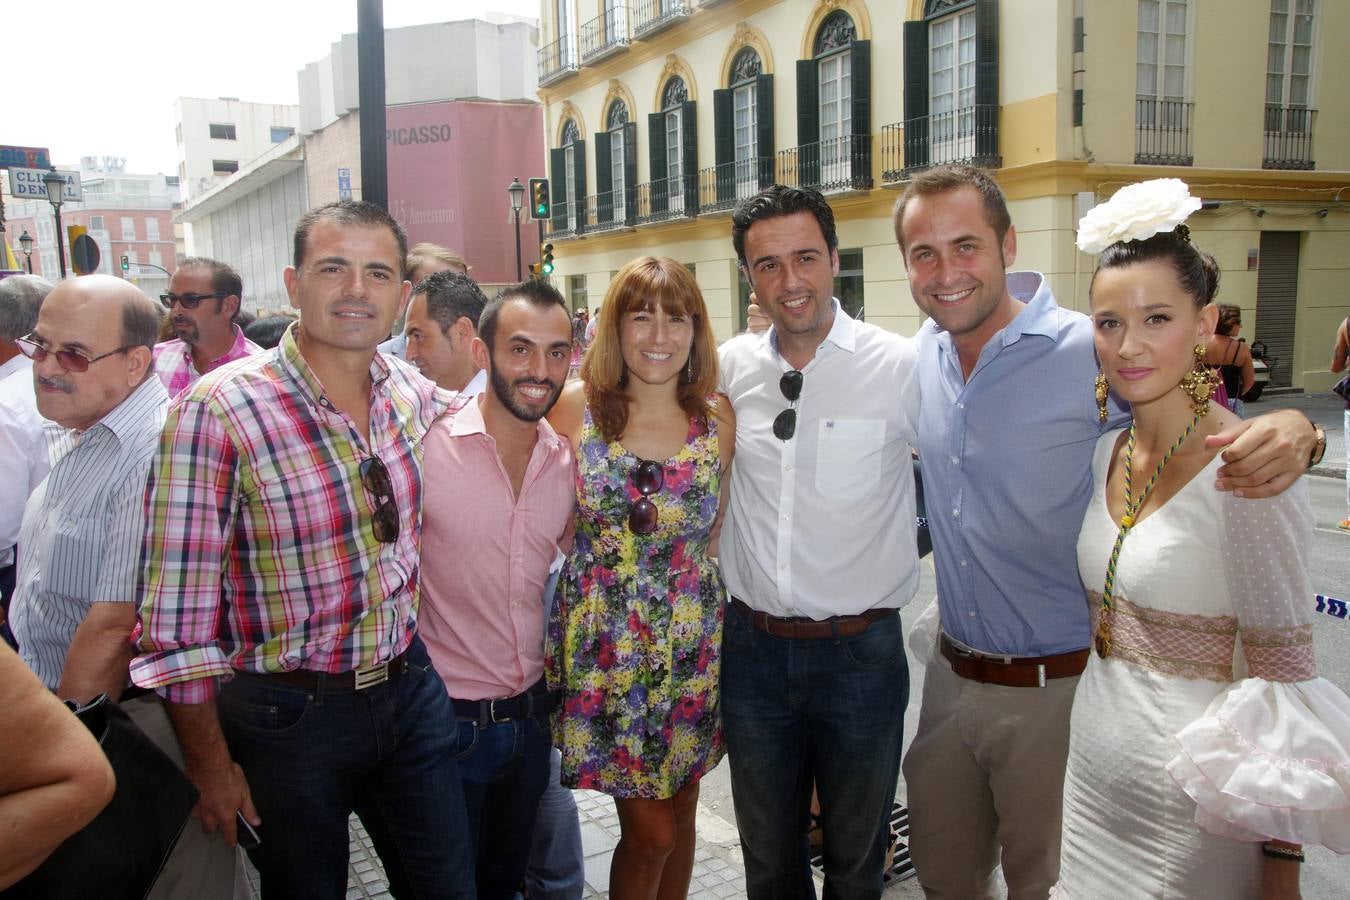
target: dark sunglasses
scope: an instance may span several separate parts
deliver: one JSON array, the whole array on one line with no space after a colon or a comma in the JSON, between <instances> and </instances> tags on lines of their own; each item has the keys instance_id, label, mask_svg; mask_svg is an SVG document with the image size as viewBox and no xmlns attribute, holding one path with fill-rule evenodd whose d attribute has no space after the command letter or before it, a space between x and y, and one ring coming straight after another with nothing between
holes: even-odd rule
<instances>
[{"instance_id":1,"label":"dark sunglasses","mask_svg":"<svg viewBox=\"0 0 1350 900\"><path fill-rule=\"evenodd\" d=\"M186 293L182 294L165 293L160 295L160 300L165 307L171 309L176 302L186 309L196 309L204 300L211 299L223 300L228 295L224 292L219 291L207 294Z\"/></svg>"},{"instance_id":2,"label":"dark sunglasses","mask_svg":"<svg viewBox=\"0 0 1350 900\"><path fill-rule=\"evenodd\" d=\"M371 456L362 462L359 469L360 476L363 487L376 501L373 522L373 532L378 542L389 544L396 541L400 533L398 508L393 496L393 489L388 470L380 459Z\"/></svg>"},{"instance_id":3,"label":"dark sunglasses","mask_svg":"<svg viewBox=\"0 0 1350 900\"><path fill-rule=\"evenodd\" d=\"M53 356L61 367L69 373L85 373L92 364L106 358L130 350L131 346L120 347L95 357L91 357L74 350L65 350L53 351L33 339L32 333L15 341L21 352L35 362L41 362L49 356Z\"/></svg>"},{"instance_id":4,"label":"dark sunglasses","mask_svg":"<svg viewBox=\"0 0 1350 900\"><path fill-rule=\"evenodd\" d=\"M650 461L641 461L634 471L632 478L635 487L641 495L640 499L631 507L628 518L628 526L631 532L640 535L649 535L655 531L658 523L658 510L655 504L650 500L650 496L662 490L664 482L664 471L661 463Z\"/></svg>"},{"instance_id":5,"label":"dark sunglasses","mask_svg":"<svg viewBox=\"0 0 1350 900\"><path fill-rule=\"evenodd\" d=\"M797 404L801 393L804 377L802 371L793 369L783 373L780 379L779 387L783 397L789 401L790 407L780 412L775 419L772 427L774 435L782 441L787 441L793 438L797 423Z\"/></svg>"}]
</instances>

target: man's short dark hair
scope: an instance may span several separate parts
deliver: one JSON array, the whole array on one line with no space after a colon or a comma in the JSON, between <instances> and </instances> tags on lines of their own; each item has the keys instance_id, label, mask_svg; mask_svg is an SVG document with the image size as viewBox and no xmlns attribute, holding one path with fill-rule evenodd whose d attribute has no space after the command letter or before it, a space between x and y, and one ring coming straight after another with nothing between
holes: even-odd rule
<instances>
[{"instance_id":1,"label":"man's short dark hair","mask_svg":"<svg viewBox=\"0 0 1350 900\"><path fill-rule=\"evenodd\" d=\"M474 279L455 271L445 270L428 276L420 281L413 290L414 296L421 295L426 298L427 313L438 325L444 334L460 317L468 318L476 330L489 300Z\"/></svg>"},{"instance_id":2,"label":"man's short dark hair","mask_svg":"<svg viewBox=\"0 0 1350 900\"><path fill-rule=\"evenodd\" d=\"M152 351L158 339L160 324L160 306L138 291L134 290L126 293L122 308L122 345L129 348L144 347Z\"/></svg>"},{"instance_id":3,"label":"man's short dark hair","mask_svg":"<svg viewBox=\"0 0 1350 900\"><path fill-rule=\"evenodd\" d=\"M747 268L744 247L746 234L752 225L758 221L808 212L814 216L822 232L828 252L837 251L838 241L833 211L821 193L809 188L796 188L774 183L759 193L740 202L735 208L732 215L732 239L737 258L742 268Z\"/></svg>"},{"instance_id":4,"label":"man's short dark hair","mask_svg":"<svg viewBox=\"0 0 1350 900\"><path fill-rule=\"evenodd\" d=\"M986 222L995 233L1001 244L1011 225L1011 220L1003 191L988 172L966 164L944 164L921 171L913 177L894 206L892 216L897 243L903 248L902 221L906 206L913 198L933 196L966 187L973 187L982 197Z\"/></svg>"},{"instance_id":5,"label":"man's short dark hair","mask_svg":"<svg viewBox=\"0 0 1350 900\"><path fill-rule=\"evenodd\" d=\"M555 305L567 313L566 303L561 293L548 282L540 280L529 280L502 288L495 297L486 304L478 323L478 334L491 352L500 310L505 303L517 299L524 300L540 308L547 308Z\"/></svg>"},{"instance_id":6,"label":"man's short dark hair","mask_svg":"<svg viewBox=\"0 0 1350 900\"><path fill-rule=\"evenodd\" d=\"M210 269L212 290L226 295L239 297L242 305L243 289L242 280L236 271L228 264L211 258L193 256L179 260L177 266L178 270L201 268Z\"/></svg>"},{"instance_id":7,"label":"man's short dark hair","mask_svg":"<svg viewBox=\"0 0 1350 900\"><path fill-rule=\"evenodd\" d=\"M54 287L52 283L40 277L31 275L15 275L0 280L0 340L11 342L30 333L36 324L40 307L46 296Z\"/></svg>"},{"instance_id":8,"label":"man's short dark hair","mask_svg":"<svg viewBox=\"0 0 1350 900\"><path fill-rule=\"evenodd\" d=\"M398 246L398 272L402 273L405 269L408 250L407 237L402 227L386 210L372 203L343 199L314 208L303 214L297 223L294 235L293 266L298 269L302 266L311 229L317 224L325 221L340 225L355 225L374 228L385 227L392 231Z\"/></svg>"},{"instance_id":9,"label":"man's short dark hair","mask_svg":"<svg viewBox=\"0 0 1350 900\"><path fill-rule=\"evenodd\" d=\"M244 328L245 337L262 347L269 349L276 347L280 342L285 331L296 318L286 315L272 315L257 319Z\"/></svg>"}]
</instances>

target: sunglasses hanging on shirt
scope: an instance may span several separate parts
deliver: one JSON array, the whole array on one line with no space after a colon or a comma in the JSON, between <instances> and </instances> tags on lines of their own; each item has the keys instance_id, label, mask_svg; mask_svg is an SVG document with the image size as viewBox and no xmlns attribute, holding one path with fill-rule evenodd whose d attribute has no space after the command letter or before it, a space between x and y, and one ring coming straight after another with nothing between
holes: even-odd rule
<instances>
[{"instance_id":1,"label":"sunglasses hanging on shirt","mask_svg":"<svg viewBox=\"0 0 1350 900\"><path fill-rule=\"evenodd\" d=\"M782 441L786 442L794 437L797 423L797 405L801 393L804 377L802 371L793 369L784 372L780 379L779 385L780 391L791 406L778 414L774 420L772 428L775 436Z\"/></svg>"}]
</instances>

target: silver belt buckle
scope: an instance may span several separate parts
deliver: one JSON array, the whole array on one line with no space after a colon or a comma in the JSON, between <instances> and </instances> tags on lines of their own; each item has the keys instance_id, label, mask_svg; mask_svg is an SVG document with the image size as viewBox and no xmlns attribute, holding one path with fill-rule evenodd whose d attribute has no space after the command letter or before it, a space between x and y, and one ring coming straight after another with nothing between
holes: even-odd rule
<instances>
[{"instance_id":1,"label":"silver belt buckle","mask_svg":"<svg viewBox=\"0 0 1350 900\"><path fill-rule=\"evenodd\" d=\"M354 688L359 691L381 684L389 680L389 664L385 662L371 667L354 671Z\"/></svg>"},{"instance_id":2,"label":"silver belt buckle","mask_svg":"<svg viewBox=\"0 0 1350 900\"><path fill-rule=\"evenodd\" d=\"M499 719L496 713L495 708L496 699L488 701L490 722L494 724L501 724L511 722L512 718L508 716L505 716Z\"/></svg>"}]
</instances>

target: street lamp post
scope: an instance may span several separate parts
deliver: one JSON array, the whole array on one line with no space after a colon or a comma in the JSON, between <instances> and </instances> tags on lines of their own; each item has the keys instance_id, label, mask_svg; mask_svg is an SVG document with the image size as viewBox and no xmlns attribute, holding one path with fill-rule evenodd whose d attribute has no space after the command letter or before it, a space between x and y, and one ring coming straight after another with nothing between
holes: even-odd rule
<instances>
[{"instance_id":1,"label":"street lamp post","mask_svg":"<svg viewBox=\"0 0 1350 900\"><path fill-rule=\"evenodd\" d=\"M24 227L19 240L22 251L25 256L27 270L28 274L32 275L32 269L31 256L34 240Z\"/></svg>"},{"instance_id":2,"label":"street lamp post","mask_svg":"<svg viewBox=\"0 0 1350 900\"><path fill-rule=\"evenodd\" d=\"M67 274L66 269L64 241L61 217L61 210L65 181L53 166L42 178L47 190L47 197L54 211L56 234L58 245L58 258L61 279L65 278Z\"/></svg>"},{"instance_id":3,"label":"street lamp post","mask_svg":"<svg viewBox=\"0 0 1350 900\"><path fill-rule=\"evenodd\" d=\"M514 223L516 254L517 282L522 281L522 265L521 244L519 227L521 210L523 205L523 199L526 189L524 185L519 182L518 178L513 176L513 181L508 187Z\"/></svg>"}]
</instances>

